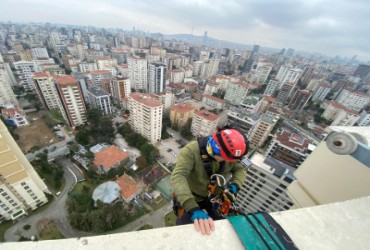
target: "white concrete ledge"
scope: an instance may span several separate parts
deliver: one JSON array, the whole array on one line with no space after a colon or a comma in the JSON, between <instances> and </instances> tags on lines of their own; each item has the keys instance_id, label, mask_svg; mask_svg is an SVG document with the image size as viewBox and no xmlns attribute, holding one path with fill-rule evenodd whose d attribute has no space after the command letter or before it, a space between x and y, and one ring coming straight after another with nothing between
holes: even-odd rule
<instances>
[{"instance_id":1,"label":"white concrete ledge","mask_svg":"<svg viewBox=\"0 0 370 250\"><path fill-rule=\"evenodd\" d=\"M290 236L298 248L302 250L307 249L347 249L369 249L370 243L370 197L365 197L360 199L320 206L280 212L271 214ZM106 249L134 250L141 249L190 249L194 250L215 249L239 250L240 249L245 249L231 225L227 220L215 222L216 230L210 235L202 235L194 230L193 225L171 227L148 230L126 233L122 233L100 236L81 238L32 242L20 242L4 243L0 244L0 249L5 250L31 250L36 249L40 250L59 249L67 250Z\"/></svg>"}]
</instances>

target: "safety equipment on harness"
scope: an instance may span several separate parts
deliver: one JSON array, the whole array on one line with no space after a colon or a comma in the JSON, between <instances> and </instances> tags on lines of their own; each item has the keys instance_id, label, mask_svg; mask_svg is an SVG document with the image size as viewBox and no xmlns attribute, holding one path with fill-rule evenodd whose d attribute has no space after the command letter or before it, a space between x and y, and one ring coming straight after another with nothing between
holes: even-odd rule
<instances>
[{"instance_id":1,"label":"safety equipment on harness","mask_svg":"<svg viewBox=\"0 0 370 250\"><path fill-rule=\"evenodd\" d=\"M174 192L172 195L173 201L172 199L173 205L172 207L173 211L177 217L181 218L183 215L185 211L183 207L182 208L175 194Z\"/></svg>"},{"instance_id":2,"label":"safety equipment on harness","mask_svg":"<svg viewBox=\"0 0 370 250\"><path fill-rule=\"evenodd\" d=\"M220 154L225 161L234 162L241 159L245 155L247 154L249 148L247 140L243 133L233 128L227 127L217 130L212 136L213 139L217 144L220 148Z\"/></svg>"},{"instance_id":3,"label":"safety equipment on harness","mask_svg":"<svg viewBox=\"0 0 370 250\"><path fill-rule=\"evenodd\" d=\"M189 212L191 216L191 220L193 223L196 219L198 220L202 219L204 220L210 218L209 215L202 210L198 208L195 209L191 211L189 211Z\"/></svg>"},{"instance_id":4,"label":"safety equipment on harness","mask_svg":"<svg viewBox=\"0 0 370 250\"><path fill-rule=\"evenodd\" d=\"M236 184L231 184L227 186L227 188L232 194L236 195L238 191L238 188Z\"/></svg>"},{"instance_id":5,"label":"safety equipment on harness","mask_svg":"<svg viewBox=\"0 0 370 250\"><path fill-rule=\"evenodd\" d=\"M206 148L208 154L213 157L213 156L218 155L220 155L220 149L218 145L214 139L210 136L208 139L208 140Z\"/></svg>"}]
</instances>

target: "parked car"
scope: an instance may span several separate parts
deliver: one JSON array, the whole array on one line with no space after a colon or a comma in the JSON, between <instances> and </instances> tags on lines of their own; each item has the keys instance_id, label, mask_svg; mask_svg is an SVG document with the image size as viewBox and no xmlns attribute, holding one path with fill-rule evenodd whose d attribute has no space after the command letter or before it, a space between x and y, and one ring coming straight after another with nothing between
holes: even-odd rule
<instances>
[{"instance_id":1,"label":"parked car","mask_svg":"<svg viewBox=\"0 0 370 250\"><path fill-rule=\"evenodd\" d=\"M54 146L48 150L50 151L48 152L52 152L55 151L57 147L55 146Z\"/></svg>"}]
</instances>

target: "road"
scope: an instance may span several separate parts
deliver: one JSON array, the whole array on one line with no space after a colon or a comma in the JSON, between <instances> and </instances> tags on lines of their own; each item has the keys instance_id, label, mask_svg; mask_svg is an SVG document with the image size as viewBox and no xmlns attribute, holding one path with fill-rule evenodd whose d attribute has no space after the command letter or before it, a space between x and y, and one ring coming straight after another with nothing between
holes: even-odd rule
<instances>
[{"instance_id":1,"label":"road","mask_svg":"<svg viewBox=\"0 0 370 250\"><path fill-rule=\"evenodd\" d=\"M90 236L93 234L80 231L72 228L68 222L67 213L66 202L68 195L69 190L75 185L76 181L75 176L69 171L67 166L62 167L64 168L65 187L58 197L57 195L54 200L45 211L36 214L22 219L16 224L7 230L4 235L5 241L18 241L19 237L18 232L22 232L22 236L29 237L37 234L37 229L36 225L39 220L46 218L54 220L60 231L66 238L81 237L86 236ZM31 229L26 231L22 229L26 224L31 225Z\"/></svg>"}]
</instances>

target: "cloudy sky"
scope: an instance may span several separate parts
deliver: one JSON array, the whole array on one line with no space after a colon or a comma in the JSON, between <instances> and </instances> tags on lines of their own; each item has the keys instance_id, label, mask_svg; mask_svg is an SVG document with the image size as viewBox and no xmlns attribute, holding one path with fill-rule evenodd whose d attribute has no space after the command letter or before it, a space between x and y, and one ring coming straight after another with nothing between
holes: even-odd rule
<instances>
[{"instance_id":1,"label":"cloudy sky","mask_svg":"<svg viewBox=\"0 0 370 250\"><path fill-rule=\"evenodd\" d=\"M204 31L208 31L208 36L215 38L246 44L258 44L262 46L278 48L291 48L321 53L333 56L338 55L350 57L357 55L359 60L370 61L370 0L206 0L57 0L0 0L1 12L0 21L26 22L30 21L87 25L92 25L102 27L118 27L126 29L138 28L145 31L156 32L167 34L190 33L193 29L193 35L203 35Z\"/></svg>"}]
</instances>

